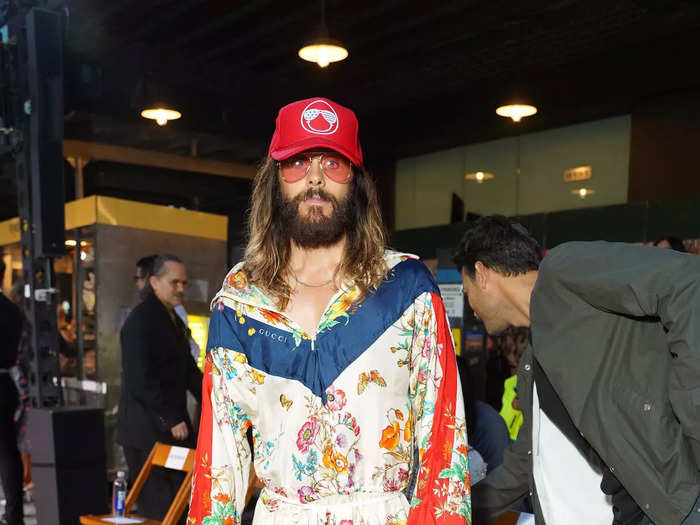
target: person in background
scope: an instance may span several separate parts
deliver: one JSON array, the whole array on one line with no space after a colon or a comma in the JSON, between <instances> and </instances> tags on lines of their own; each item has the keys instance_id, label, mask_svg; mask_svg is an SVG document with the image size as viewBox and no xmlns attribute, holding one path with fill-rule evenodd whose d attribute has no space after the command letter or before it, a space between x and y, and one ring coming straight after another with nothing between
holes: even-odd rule
<instances>
[{"instance_id":1,"label":"person in background","mask_svg":"<svg viewBox=\"0 0 700 525\"><path fill-rule=\"evenodd\" d=\"M498 344L509 366L510 373L510 377L504 381L504 386L500 414L507 426L511 440L516 440L519 429L522 424L523 417L519 405L519 400L517 396L517 370L520 359L526 347L529 336L529 329L520 327L510 327L503 332L498 338Z\"/></svg>"},{"instance_id":2,"label":"person in background","mask_svg":"<svg viewBox=\"0 0 700 525\"><path fill-rule=\"evenodd\" d=\"M669 249L683 253L686 253L687 251L683 242L680 238L673 236L667 236L661 238L654 242L654 246L661 248Z\"/></svg>"},{"instance_id":3,"label":"person in background","mask_svg":"<svg viewBox=\"0 0 700 525\"><path fill-rule=\"evenodd\" d=\"M502 406L499 413L506 424L511 441L515 441L523 421L523 415L520 406L520 401L517 395L517 375L514 375L504 381L504 390L502 400Z\"/></svg>"},{"instance_id":4,"label":"person in background","mask_svg":"<svg viewBox=\"0 0 700 525\"><path fill-rule=\"evenodd\" d=\"M496 410L489 404L474 398L470 370L464 359L458 357L457 362L464 400L465 411L468 433L471 482L476 483L482 479L485 475L502 463L503 454L510 443L507 428ZM479 456L473 458L473 453Z\"/></svg>"},{"instance_id":5,"label":"person in background","mask_svg":"<svg viewBox=\"0 0 700 525\"><path fill-rule=\"evenodd\" d=\"M11 376L11 369L17 361L19 345L23 329L24 317L18 307L3 294L0 289L0 479L6 500L5 514L0 519L0 525L22 525L24 517L22 484L23 478L23 470L21 457L17 444L17 432L14 418L19 402L18 392ZM6 268L4 262L0 257L0 282L2 282Z\"/></svg>"},{"instance_id":6,"label":"person in background","mask_svg":"<svg viewBox=\"0 0 700 525\"><path fill-rule=\"evenodd\" d=\"M18 433L17 440L23 466L23 491L31 491L34 486L31 465L30 444L27 434L27 417L30 405L28 376L30 372L30 340L29 323L24 318L23 329L18 349L18 355L16 364L12 370L12 375L19 394L19 406L15 414L15 421ZM17 306L24 315L24 282L20 279L13 284L9 294L10 300Z\"/></svg>"},{"instance_id":7,"label":"person in background","mask_svg":"<svg viewBox=\"0 0 700 525\"><path fill-rule=\"evenodd\" d=\"M134 279L137 289L140 292L144 287L148 279L152 272L153 263L157 255L144 256L136 262L136 273ZM191 336L189 328L188 314L182 302L174 308L174 311L182 321L187 329L188 335L188 341L192 357L197 364L200 354L200 349L198 345Z\"/></svg>"},{"instance_id":8,"label":"person in background","mask_svg":"<svg viewBox=\"0 0 700 525\"><path fill-rule=\"evenodd\" d=\"M152 274L153 264L158 255L152 255L141 257L136 263L136 270L134 280L137 290L140 293L146 285L149 277Z\"/></svg>"},{"instance_id":9,"label":"person in background","mask_svg":"<svg viewBox=\"0 0 700 525\"><path fill-rule=\"evenodd\" d=\"M117 442L122 445L131 476L137 475L156 441L193 448L196 442L193 429L186 407L186 393L188 389L200 402L202 376L190 356L186 328L180 319L174 312L174 308L182 302L187 281L186 269L181 260L171 255L159 255L154 259L152 270L141 292L142 302L133 309L121 330L122 370L121 392L117 424ZM175 496L182 479L180 472L155 467L138 500L140 514L156 520L161 520Z\"/></svg>"},{"instance_id":10,"label":"person in background","mask_svg":"<svg viewBox=\"0 0 700 525\"><path fill-rule=\"evenodd\" d=\"M618 243L594 242L569 242L552 249L540 264L540 246L521 224L502 216L481 217L465 234L455 256L471 306L491 334L498 334L509 326L530 326L530 339L518 369L518 395L525 420L515 443L506 453L503 464L472 489L476 523L485 523L531 493L537 522L550 525L578 523L646 525L700 525L700 420L698 413L700 386L700 259L669 250Z\"/></svg>"}]
</instances>

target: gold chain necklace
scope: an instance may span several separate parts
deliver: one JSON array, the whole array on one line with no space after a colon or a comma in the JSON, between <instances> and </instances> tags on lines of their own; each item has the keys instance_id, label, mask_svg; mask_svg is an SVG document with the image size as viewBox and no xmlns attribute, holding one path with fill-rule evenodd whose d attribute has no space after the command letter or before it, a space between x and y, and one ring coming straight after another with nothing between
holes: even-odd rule
<instances>
[{"instance_id":1,"label":"gold chain necklace","mask_svg":"<svg viewBox=\"0 0 700 525\"><path fill-rule=\"evenodd\" d=\"M300 280L297 276L294 271L290 269L291 272L296 282L301 285L307 287L314 288L318 288L326 286L332 282L333 278L330 279L320 284L310 284Z\"/></svg>"}]
</instances>

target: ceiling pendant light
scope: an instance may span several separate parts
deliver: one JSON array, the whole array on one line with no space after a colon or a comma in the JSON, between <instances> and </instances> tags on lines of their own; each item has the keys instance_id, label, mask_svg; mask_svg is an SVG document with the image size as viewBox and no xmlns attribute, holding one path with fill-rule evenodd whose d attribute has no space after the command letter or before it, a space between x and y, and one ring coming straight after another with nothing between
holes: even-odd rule
<instances>
[{"instance_id":1,"label":"ceiling pendant light","mask_svg":"<svg viewBox=\"0 0 700 525\"><path fill-rule=\"evenodd\" d=\"M140 115L144 118L153 120L160 126L165 126L169 121L178 119L182 117L181 112L167 102L170 98L165 93L164 86L156 82L149 74L138 83L136 87L136 99L133 103L141 110Z\"/></svg>"},{"instance_id":2,"label":"ceiling pendant light","mask_svg":"<svg viewBox=\"0 0 700 525\"><path fill-rule=\"evenodd\" d=\"M511 118L515 122L520 122L523 117L531 116L537 113L537 108L534 106L526 104L510 104L501 106L496 109L496 112L499 116Z\"/></svg>"},{"instance_id":3,"label":"ceiling pendant light","mask_svg":"<svg viewBox=\"0 0 700 525\"><path fill-rule=\"evenodd\" d=\"M482 184L484 181L492 179L496 176L492 173L480 171L472 173L468 173L465 175L465 179L470 180L476 181L478 184Z\"/></svg>"},{"instance_id":4,"label":"ceiling pendant light","mask_svg":"<svg viewBox=\"0 0 700 525\"><path fill-rule=\"evenodd\" d=\"M141 111L141 116L148 119L155 120L159 126L164 126L171 120L175 120L181 118L182 115L179 111L159 106L145 109Z\"/></svg>"},{"instance_id":5,"label":"ceiling pendant light","mask_svg":"<svg viewBox=\"0 0 700 525\"><path fill-rule=\"evenodd\" d=\"M327 67L330 63L340 61L348 57L348 52L341 42L330 38L325 19L325 1L322 0L321 5L322 10L321 25L318 36L298 50L298 56L304 60L317 63L322 68Z\"/></svg>"}]
</instances>

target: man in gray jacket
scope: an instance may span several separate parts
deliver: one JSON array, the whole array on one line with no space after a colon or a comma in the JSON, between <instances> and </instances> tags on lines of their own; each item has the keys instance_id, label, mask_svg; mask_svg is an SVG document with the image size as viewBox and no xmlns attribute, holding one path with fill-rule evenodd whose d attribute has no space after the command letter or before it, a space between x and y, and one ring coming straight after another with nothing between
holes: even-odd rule
<instances>
[{"instance_id":1,"label":"man in gray jacket","mask_svg":"<svg viewBox=\"0 0 700 525\"><path fill-rule=\"evenodd\" d=\"M540 264L540 248L523 226L500 215L481 218L464 236L455 255L469 302L490 333L498 333L510 325L531 327L531 340L520 362L517 387L524 419L517 442L506 452L503 464L472 489L475 523L486 522L531 494L538 524L700 524L700 257L655 248L603 242L570 242L553 249Z\"/></svg>"}]
</instances>

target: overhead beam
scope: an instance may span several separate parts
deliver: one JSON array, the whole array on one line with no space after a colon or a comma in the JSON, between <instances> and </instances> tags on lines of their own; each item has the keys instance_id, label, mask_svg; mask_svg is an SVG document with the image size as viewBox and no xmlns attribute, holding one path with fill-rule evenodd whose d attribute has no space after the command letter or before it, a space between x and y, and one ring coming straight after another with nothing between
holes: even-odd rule
<instances>
[{"instance_id":1,"label":"overhead beam","mask_svg":"<svg viewBox=\"0 0 700 525\"><path fill-rule=\"evenodd\" d=\"M64 140L64 157L71 158L81 158L87 160L97 160L191 172L208 174L243 179L252 179L255 173L255 166L233 163L165 153L148 150L76 140Z\"/></svg>"}]
</instances>

